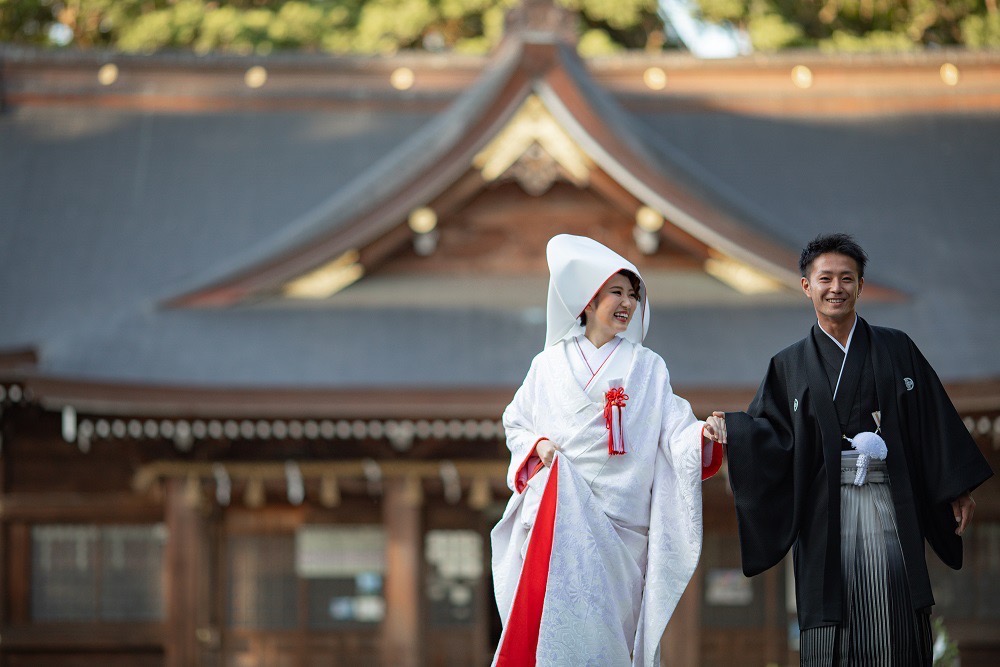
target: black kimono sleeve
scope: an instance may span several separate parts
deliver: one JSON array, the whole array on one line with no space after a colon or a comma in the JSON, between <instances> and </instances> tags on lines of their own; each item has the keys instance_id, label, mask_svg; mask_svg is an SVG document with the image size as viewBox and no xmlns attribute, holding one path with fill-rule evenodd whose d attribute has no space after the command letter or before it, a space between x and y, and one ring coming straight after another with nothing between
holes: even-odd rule
<instances>
[{"instance_id":1,"label":"black kimono sleeve","mask_svg":"<svg viewBox=\"0 0 1000 667\"><path fill-rule=\"evenodd\" d=\"M728 437L727 452L730 482L733 488L737 516L743 572L748 576L756 575L780 562L794 542L798 533L800 503L796 502L796 454L793 437L792 408L785 379L773 358L765 377L747 411L726 413Z\"/></svg>"},{"instance_id":2,"label":"black kimono sleeve","mask_svg":"<svg viewBox=\"0 0 1000 667\"><path fill-rule=\"evenodd\" d=\"M925 537L940 559L956 570L962 566L962 540L954 533L956 525L950 503L963 493L973 490L993 475L992 470L959 416L936 373L915 345L906 337L913 376L900 401L909 441L905 449L917 497L923 500L919 517Z\"/></svg>"}]
</instances>

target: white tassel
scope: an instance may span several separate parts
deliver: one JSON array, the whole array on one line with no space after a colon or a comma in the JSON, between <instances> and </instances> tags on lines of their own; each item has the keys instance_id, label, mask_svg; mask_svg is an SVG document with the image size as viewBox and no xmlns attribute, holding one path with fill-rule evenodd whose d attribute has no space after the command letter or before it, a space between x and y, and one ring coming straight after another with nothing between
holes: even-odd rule
<instances>
[{"instance_id":1,"label":"white tassel","mask_svg":"<svg viewBox=\"0 0 1000 667\"><path fill-rule=\"evenodd\" d=\"M883 438L875 432L862 432L857 434L852 438L847 439L859 453L857 464L857 473L853 485L860 486L865 483L869 466L871 459L885 460L887 455L887 446Z\"/></svg>"}]
</instances>

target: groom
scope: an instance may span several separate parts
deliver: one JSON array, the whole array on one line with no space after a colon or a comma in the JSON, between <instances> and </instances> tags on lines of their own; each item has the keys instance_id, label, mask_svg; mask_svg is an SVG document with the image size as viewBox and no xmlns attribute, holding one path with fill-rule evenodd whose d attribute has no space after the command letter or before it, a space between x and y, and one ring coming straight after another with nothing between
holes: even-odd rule
<instances>
[{"instance_id":1,"label":"groom","mask_svg":"<svg viewBox=\"0 0 1000 667\"><path fill-rule=\"evenodd\" d=\"M818 236L802 251L799 263L802 290L815 309L817 321L806 337L774 356L748 412L714 413L709 422L727 444L730 478L735 498L744 574L751 577L775 565L793 549L801 665L931 665L930 607L934 604L924 553L925 539L944 563L957 570L962 564L962 536L976 509L970 492L993 474L949 399L933 369L904 332L870 325L856 314L856 304L862 292L867 255L848 234Z\"/></svg>"}]
</instances>

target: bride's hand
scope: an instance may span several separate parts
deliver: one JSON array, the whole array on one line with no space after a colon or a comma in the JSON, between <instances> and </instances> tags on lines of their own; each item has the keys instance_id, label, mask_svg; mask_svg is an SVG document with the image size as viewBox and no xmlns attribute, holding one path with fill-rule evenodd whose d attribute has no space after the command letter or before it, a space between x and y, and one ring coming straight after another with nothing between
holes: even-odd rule
<instances>
[{"instance_id":1,"label":"bride's hand","mask_svg":"<svg viewBox=\"0 0 1000 667\"><path fill-rule=\"evenodd\" d=\"M559 448L556 444L549 440L543 438L536 446L536 453L545 467L550 467L553 461L555 453Z\"/></svg>"},{"instance_id":2,"label":"bride's hand","mask_svg":"<svg viewBox=\"0 0 1000 667\"><path fill-rule=\"evenodd\" d=\"M727 439L727 434L725 417L725 413L721 412L715 412L706 420L705 433L712 440L726 445Z\"/></svg>"}]
</instances>

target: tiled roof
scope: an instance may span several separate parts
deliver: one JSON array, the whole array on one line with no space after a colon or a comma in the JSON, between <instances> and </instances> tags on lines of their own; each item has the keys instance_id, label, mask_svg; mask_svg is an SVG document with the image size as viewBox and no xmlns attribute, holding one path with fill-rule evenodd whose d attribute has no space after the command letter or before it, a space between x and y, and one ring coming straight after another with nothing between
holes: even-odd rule
<instances>
[{"instance_id":1,"label":"tiled roof","mask_svg":"<svg viewBox=\"0 0 1000 667\"><path fill-rule=\"evenodd\" d=\"M164 308L164 301L302 242L319 229L335 229L342 217L400 177L385 156L411 154L408 170L434 155L421 152L452 129L484 96L491 82L485 78L445 111L387 103L306 108L149 109L84 101L11 104L0 118L0 349L35 348L38 373L48 377L174 386L315 387L514 387L545 337L538 307L490 309L487 294L478 308L341 308L252 303L221 309ZM1000 262L995 261L1000 203L1000 108L850 116L763 115L625 105L581 70L570 72L607 123L642 159L758 234L795 249L821 231L854 232L871 256L868 278L907 295L901 302L861 303L860 312L872 322L906 330L946 380L961 381L1000 377L995 333L1000 326ZM753 387L772 354L801 336L813 320L808 304L765 306L748 298L746 306L655 307L647 345L665 357L675 385L691 387ZM45 66L57 71L66 56Z\"/></svg>"}]
</instances>

